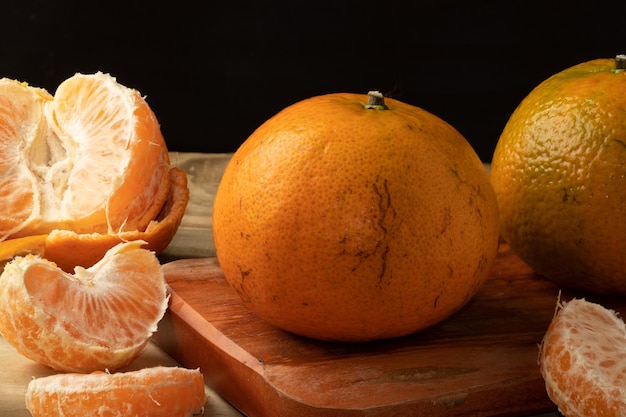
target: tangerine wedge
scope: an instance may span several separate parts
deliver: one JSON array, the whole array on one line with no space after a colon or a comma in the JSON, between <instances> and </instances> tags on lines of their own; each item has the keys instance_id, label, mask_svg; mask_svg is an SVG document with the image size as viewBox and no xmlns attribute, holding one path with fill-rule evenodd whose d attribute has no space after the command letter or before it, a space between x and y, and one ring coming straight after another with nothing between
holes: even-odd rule
<instances>
[{"instance_id":1,"label":"tangerine wedge","mask_svg":"<svg viewBox=\"0 0 626 417\"><path fill-rule=\"evenodd\" d=\"M175 367L154 367L131 372L110 374L101 371L89 374L59 374L32 380L28 385L25 397L27 408L34 417L73 417L96 416L119 417L135 416L168 417L185 417L201 413L206 400L203 377L200 371Z\"/></svg>"},{"instance_id":2,"label":"tangerine wedge","mask_svg":"<svg viewBox=\"0 0 626 417\"><path fill-rule=\"evenodd\" d=\"M167 307L166 285L160 263L154 252L141 248L143 241L134 241L119 244L107 251L104 257L90 268L77 267L73 275L65 272L52 262L35 255L18 256L6 264L0 279L0 334L24 356L57 370L67 372L89 372L97 370L114 370L131 362L143 348L156 328Z\"/></svg>"},{"instance_id":3,"label":"tangerine wedge","mask_svg":"<svg viewBox=\"0 0 626 417\"><path fill-rule=\"evenodd\" d=\"M614 311L583 299L574 299L560 305L542 341L539 360L541 373L544 379L548 395L566 417L593 417L600 416L609 417L626 416L626 391L623 384L626 379L626 326Z\"/></svg>"}]
</instances>

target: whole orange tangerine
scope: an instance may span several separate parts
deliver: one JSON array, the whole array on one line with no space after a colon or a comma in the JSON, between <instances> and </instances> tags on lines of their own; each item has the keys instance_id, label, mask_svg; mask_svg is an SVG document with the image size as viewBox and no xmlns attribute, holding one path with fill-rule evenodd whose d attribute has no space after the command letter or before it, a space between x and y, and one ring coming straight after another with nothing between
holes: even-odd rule
<instances>
[{"instance_id":1,"label":"whole orange tangerine","mask_svg":"<svg viewBox=\"0 0 626 417\"><path fill-rule=\"evenodd\" d=\"M576 65L553 75L534 88L512 113L497 143L492 159L491 178L498 200L501 216L503 236L518 255L538 272L559 285L595 293L613 293L626 294L626 259L624 255L626 236L626 110L626 55L614 59L598 59Z\"/></svg>"},{"instance_id":2,"label":"whole orange tangerine","mask_svg":"<svg viewBox=\"0 0 626 417\"><path fill-rule=\"evenodd\" d=\"M373 92L367 95L340 93L312 97L289 106L261 125L237 150L226 169L217 190L213 210L213 234L217 258L227 280L248 307L261 318L282 329L316 339L355 342L398 337L432 326L460 309L472 298L485 280L498 250L499 224L497 204L486 170L469 143L452 126L425 110Z\"/></svg>"}]
</instances>

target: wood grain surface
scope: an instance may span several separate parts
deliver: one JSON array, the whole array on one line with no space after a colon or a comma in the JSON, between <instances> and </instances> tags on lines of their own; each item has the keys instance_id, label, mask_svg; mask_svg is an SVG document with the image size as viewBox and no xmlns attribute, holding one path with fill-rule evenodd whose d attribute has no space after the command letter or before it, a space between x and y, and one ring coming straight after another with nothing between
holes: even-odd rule
<instances>
[{"instance_id":1,"label":"wood grain surface","mask_svg":"<svg viewBox=\"0 0 626 417\"><path fill-rule=\"evenodd\" d=\"M164 265L169 286L172 293L170 308L154 341L163 349L186 366L200 367L208 377L207 384L245 414L251 416L297 415L302 416L469 416L518 416L555 412L556 408L547 396L537 363L538 346L554 314L558 299L586 295L560 291L556 286L536 274L509 250L507 244L501 244L499 255L489 278L477 295L462 310L434 327L404 338L363 344L326 343L302 338L279 330L265 323L244 307L226 282L215 258L174 261ZM595 300L619 311L626 311L624 299L586 296L587 300Z\"/></svg>"}]
</instances>

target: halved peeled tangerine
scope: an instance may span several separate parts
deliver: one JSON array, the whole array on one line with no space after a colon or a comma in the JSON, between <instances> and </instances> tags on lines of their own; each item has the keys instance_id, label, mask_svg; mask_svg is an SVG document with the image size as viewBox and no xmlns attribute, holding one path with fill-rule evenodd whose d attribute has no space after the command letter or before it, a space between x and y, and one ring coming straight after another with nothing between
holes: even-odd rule
<instances>
[{"instance_id":1,"label":"halved peeled tangerine","mask_svg":"<svg viewBox=\"0 0 626 417\"><path fill-rule=\"evenodd\" d=\"M158 253L170 242L181 220L189 197L185 172L170 165L168 151L157 119L148 104L138 91L121 85L112 76L98 72L94 74L76 74L61 83L53 96L45 90L6 78L0 79L0 240L39 235L47 235L58 230L67 232L47 240L56 244L61 258L57 263L67 269L77 265L88 266L103 256L105 251L122 240L143 239ZM79 241L81 250L75 250L72 245ZM166 226L157 224L167 218ZM55 251L51 245L49 255Z\"/></svg>"}]
</instances>

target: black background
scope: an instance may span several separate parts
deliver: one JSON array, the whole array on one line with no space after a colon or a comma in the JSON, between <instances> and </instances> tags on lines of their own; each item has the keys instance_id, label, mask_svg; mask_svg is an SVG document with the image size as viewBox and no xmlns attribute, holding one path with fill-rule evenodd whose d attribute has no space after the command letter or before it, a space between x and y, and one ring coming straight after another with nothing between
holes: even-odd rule
<instances>
[{"instance_id":1,"label":"black background","mask_svg":"<svg viewBox=\"0 0 626 417\"><path fill-rule=\"evenodd\" d=\"M493 1L372 1L368 0L332 1L211 1L201 2L107 1L98 2L11 0L0 3L0 76L10 77L54 92L60 82L77 72L107 72L116 77L119 82L140 91L157 114L170 151L233 152L258 125L284 107L307 97L332 92L365 92L374 89L434 113L454 126L468 139L482 159L488 162L503 126L518 103L536 84L554 73L579 62L626 52L626 2L538 1L533 0Z\"/></svg>"}]
</instances>

